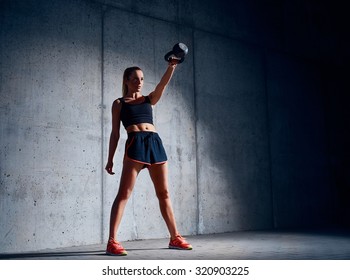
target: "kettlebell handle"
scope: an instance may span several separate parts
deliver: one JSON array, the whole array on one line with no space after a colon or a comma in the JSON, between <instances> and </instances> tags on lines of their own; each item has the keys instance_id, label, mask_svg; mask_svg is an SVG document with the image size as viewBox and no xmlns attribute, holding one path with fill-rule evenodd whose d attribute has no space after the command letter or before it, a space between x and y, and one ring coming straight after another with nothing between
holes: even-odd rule
<instances>
[{"instance_id":1,"label":"kettlebell handle","mask_svg":"<svg viewBox=\"0 0 350 280\"><path fill-rule=\"evenodd\" d=\"M184 60L188 52L188 47L183 43L178 43L173 46L172 50L167 53L164 57L164 59L168 62L174 59L177 60L178 60L178 64L182 63Z\"/></svg>"}]
</instances>

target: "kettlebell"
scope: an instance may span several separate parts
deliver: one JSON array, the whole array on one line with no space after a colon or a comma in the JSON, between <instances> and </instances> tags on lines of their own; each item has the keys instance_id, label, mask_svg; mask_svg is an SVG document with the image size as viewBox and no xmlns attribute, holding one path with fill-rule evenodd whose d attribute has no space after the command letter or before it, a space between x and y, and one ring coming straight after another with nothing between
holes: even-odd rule
<instances>
[{"instance_id":1,"label":"kettlebell","mask_svg":"<svg viewBox=\"0 0 350 280\"><path fill-rule=\"evenodd\" d=\"M188 52L188 47L183 43L178 43L174 45L172 50L167 53L164 57L165 60L169 62L169 61L174 60L172 59L178 60L178 64L182 63L184 60Z\"/></svg>"}]
</instances>

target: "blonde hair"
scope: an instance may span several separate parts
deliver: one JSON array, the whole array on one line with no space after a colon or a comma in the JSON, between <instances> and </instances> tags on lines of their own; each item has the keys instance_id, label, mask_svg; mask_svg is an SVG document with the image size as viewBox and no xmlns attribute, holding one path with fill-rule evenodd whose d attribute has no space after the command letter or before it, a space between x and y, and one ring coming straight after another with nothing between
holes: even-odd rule
<instances>
[{"instance_id":1,"label":"blonde hair","mask_svg":"<svg viewBox=\"0 0 350 280\"><path fill-rule=\"evenodd\" d=\"M142 71L141 68L137 67L138 66L134 66L132 67L126 68L123 75L122 88L122 97L124 97L126 96L128 92L128 88L126 84L126 81L129 80L129 79L131 75L134 71L138 70Z\"/></svg>"}]
</instances>

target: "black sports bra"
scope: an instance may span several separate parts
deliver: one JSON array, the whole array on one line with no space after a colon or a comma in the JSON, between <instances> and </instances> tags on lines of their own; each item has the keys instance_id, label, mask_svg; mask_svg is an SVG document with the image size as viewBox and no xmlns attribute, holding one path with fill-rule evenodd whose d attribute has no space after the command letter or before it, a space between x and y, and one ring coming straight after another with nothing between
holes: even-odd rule
<instances>
[{"instance_id":1,"label":"black sports bra","mask_svg":"<svg viewBox=\"0 0 350 280\"><path fill-rule=\"evenodd\" d=\"M125 130L128 126L141 123L148 123L153 124L153 112L149 97L147 96L143 96L144 100L143 102L136 104L134 104L126 103L123 97L118 99L122 104L122 106L120 114L120 118L125 128Z\"/></svg>"}]
</instances>

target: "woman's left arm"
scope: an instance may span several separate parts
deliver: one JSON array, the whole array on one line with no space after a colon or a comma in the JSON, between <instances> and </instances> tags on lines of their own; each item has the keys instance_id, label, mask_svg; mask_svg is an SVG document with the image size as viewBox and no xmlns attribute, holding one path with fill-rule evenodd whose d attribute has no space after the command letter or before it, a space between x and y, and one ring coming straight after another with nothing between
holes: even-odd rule
<instances>
[{"instance_id":1,"label":"woman's left arm","mask_svg":"<svg viewBox=\"0 0 350 280\"><path fill-rule=\"evenodd\" d=\"M152 91L149 95L150 100L152 105L155 105L160 99L166 87L171 79L172 76L177 65L177 62L169 62L168 66L163 76L153 92Z\"/></svg>"}]
</instances>

